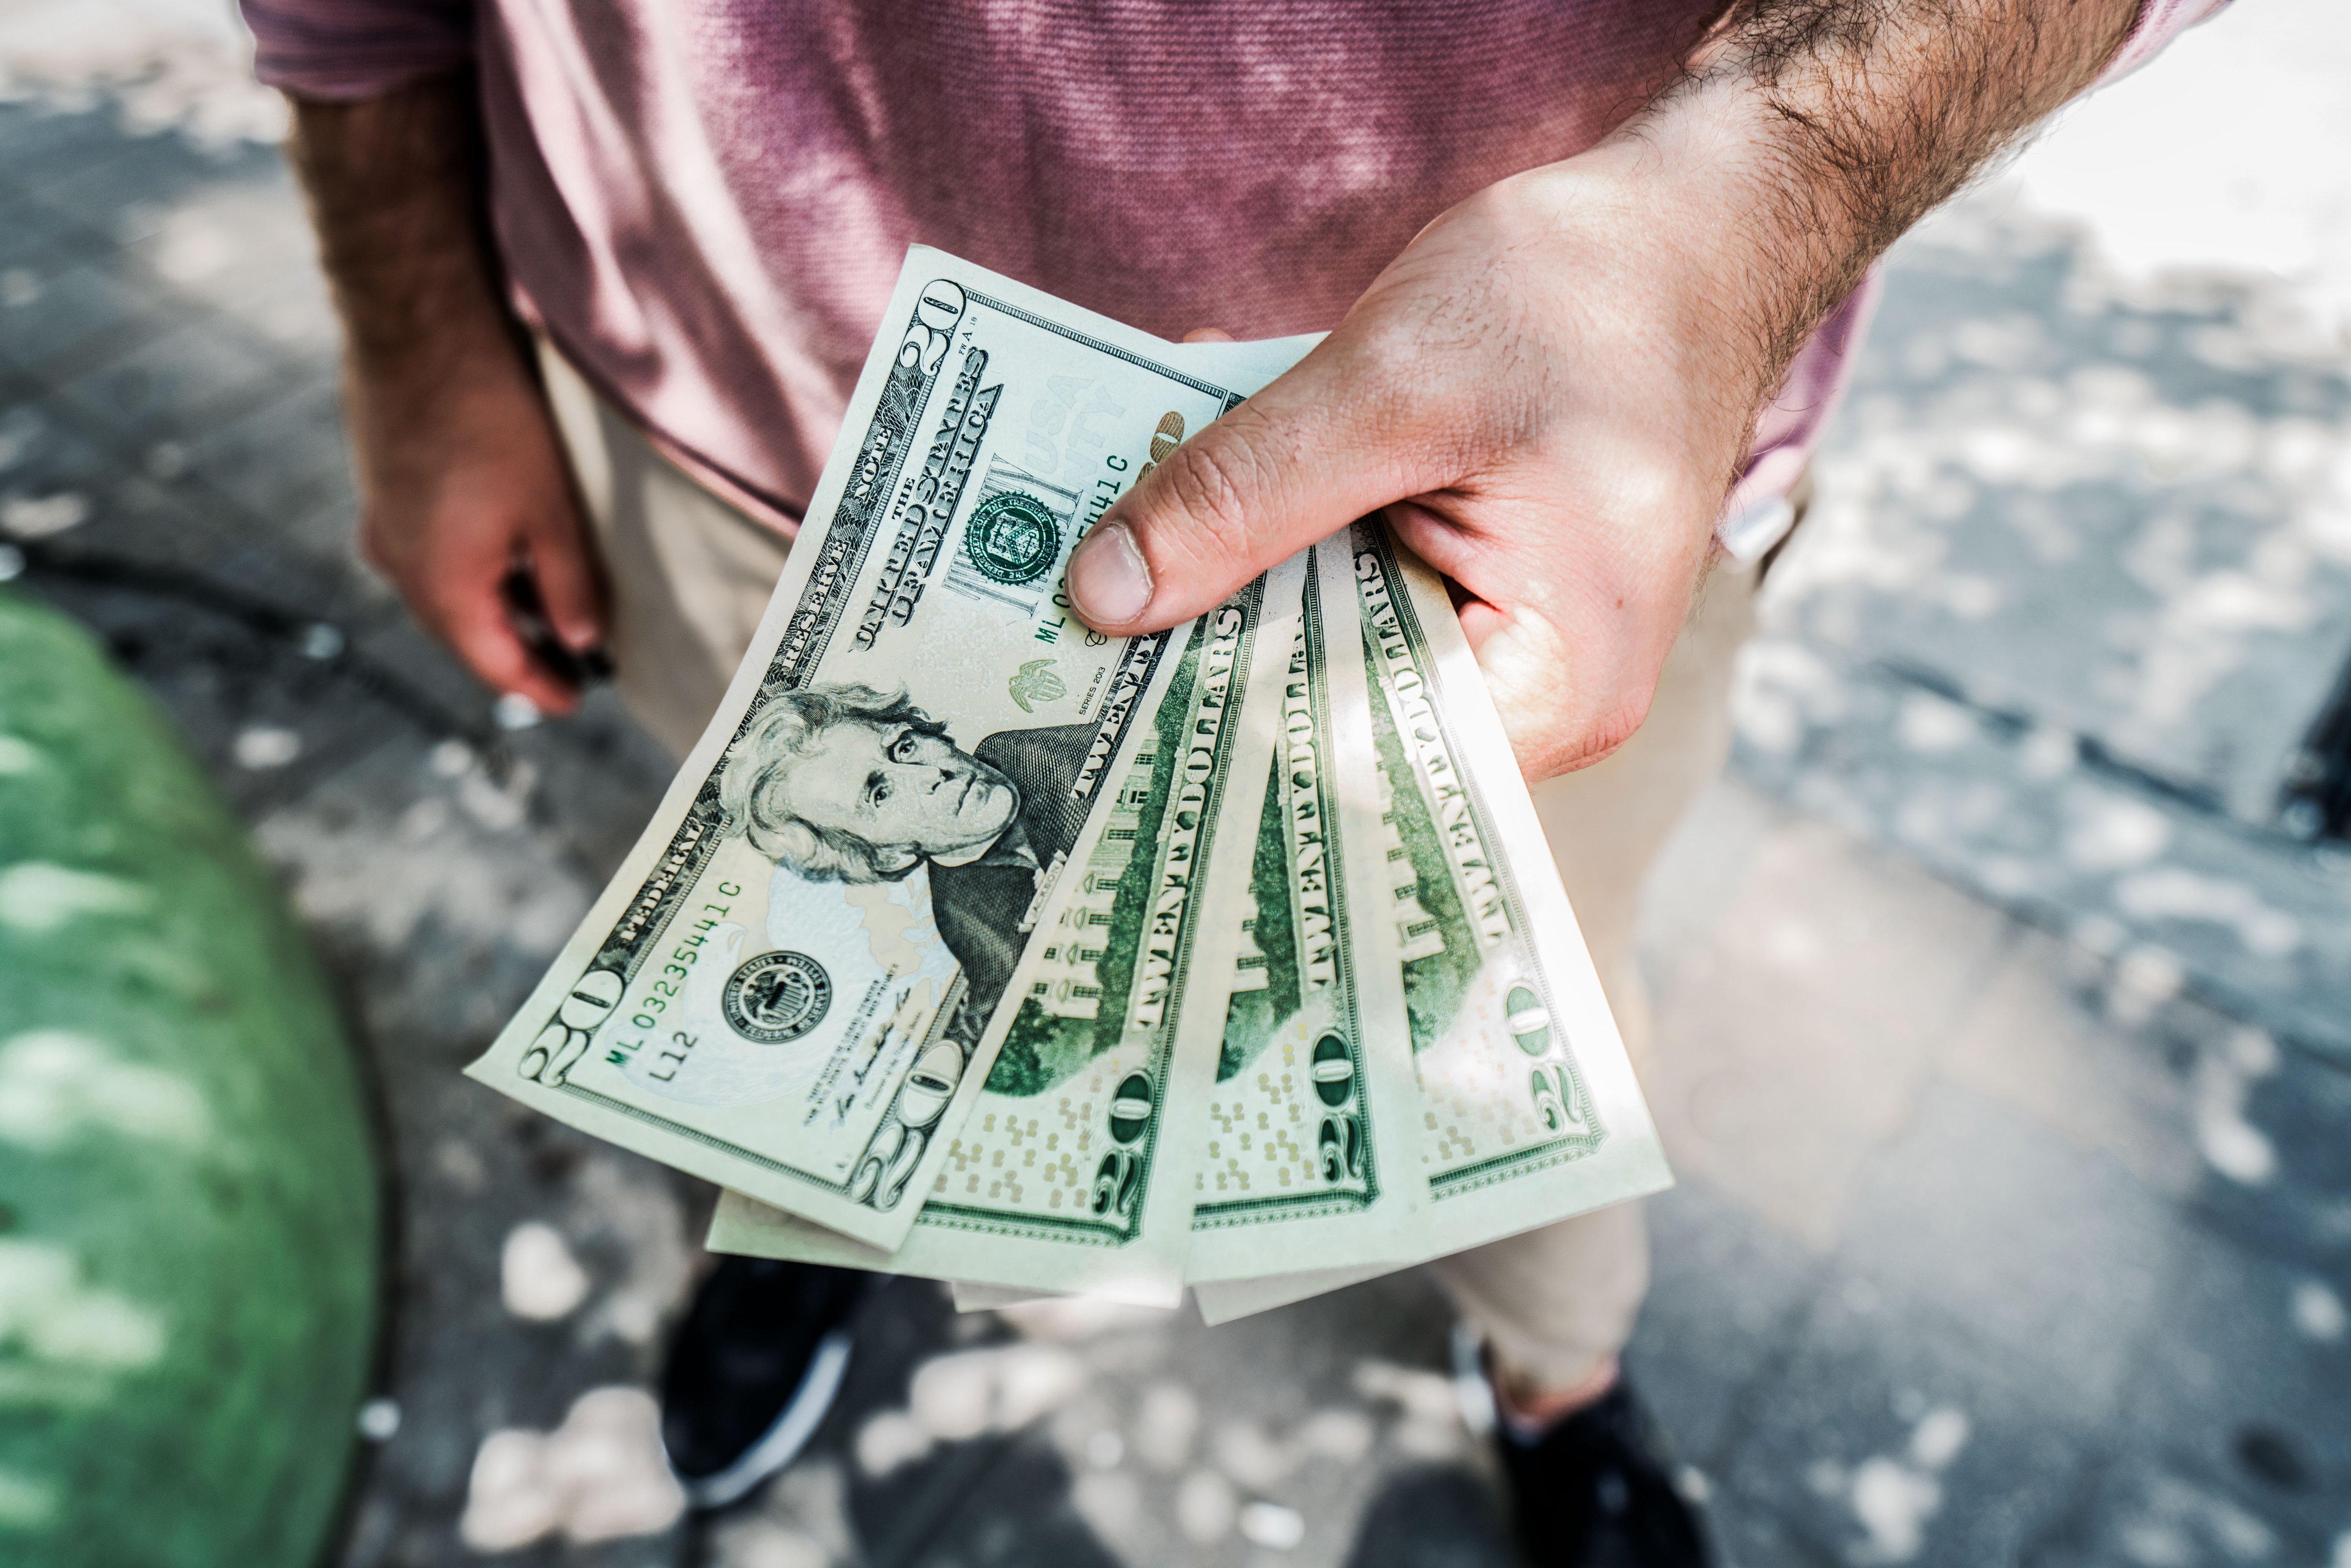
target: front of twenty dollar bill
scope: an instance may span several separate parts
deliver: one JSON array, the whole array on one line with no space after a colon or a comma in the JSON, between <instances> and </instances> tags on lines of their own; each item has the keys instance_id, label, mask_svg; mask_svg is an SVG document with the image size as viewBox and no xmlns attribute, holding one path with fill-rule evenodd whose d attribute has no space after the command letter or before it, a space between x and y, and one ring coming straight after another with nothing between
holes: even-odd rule
<instances>
[{"instance_id":1,"label":"front of twenty dollar bill","mask_svg":"<svg viewBox=\"0 0 2351 1568\"><path fill-rule=\"evenodd\" d=\"M1290 653L1306 565L1302 555L1252 583L1196 624L1176 679L1117 792L1116 808L1057 893L1047 945L977 1103L949 1141L948 1154L907 1242L887 1258L731 1192L723 1197L708 1240L713 1249L1040 1291L1088 1293L1144 1304L1176 1305L1185 1279L1193 1205L1186 1143L1204 1116L1242 933L1231 913L1243 903L1277 712L1272 698Z\"/></svg>"},{"instance_id":2,"label":"front of twenty dollar bill","mask_svg":"<svg viewBox=\"0 0 2351 1568\"><path fill-rule=\"evenodd\" d=\"M1114 802L1180 664L1189 630L1123 640L1091 632L1068 613L1062 574L1076 540L1144 468L1295 359L1303 345L1189 353L932 250L911 252L784 575L727 695L640 841L526 1005L468 1073L558 1119L884 1249L903 1242L956 1129L981 1087L1050 932L1041 916Z\"/></svg>"}]
</instances>

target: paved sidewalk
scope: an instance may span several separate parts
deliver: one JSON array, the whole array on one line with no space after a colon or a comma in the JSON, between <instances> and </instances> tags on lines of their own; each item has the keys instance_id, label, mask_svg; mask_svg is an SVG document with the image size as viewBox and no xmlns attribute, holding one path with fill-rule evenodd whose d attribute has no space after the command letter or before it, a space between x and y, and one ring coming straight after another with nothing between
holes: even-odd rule
<instances>
[{"instance_id":1,"label":"paved sidewalk","mask_svg":"<svg viewBox=\"0 0 2351 1568\"><path fill-rule=\"evenodd\" d=\"M876 1300L846 1400L809 1460L731 1517L684 1522L649 1449L647 1381L695 1265L705 1190L531 1115L457 1076L528 986L649 812L668 768L605 700L575 723L514 732L352 561L329 319L287 180L268 148L127 129L117 95L79 110L0 104L0 534L26 562L20 583L88 623L172 714L246 819L336 973L380 1083L401 1199L392 1338L342 1563L664 1565L1507 1564L1489 1466L1445 1383L1447 1314L1418 1278L1386 1281L1211 1332L1185 1318L1082 1307L958 1318L924 1285L893 1284ZM1705 1479L1733 1561L1773 1564L2351 1564L2351 1073L2183 990L2182 972L2126 945L2101 957L1777 800L1762 774L1713 789L1668 856L1645 939L1661 1037L1651 1095L1684 1183L1654 1207L1659 1276L1632 1365Z\"/></svg>"}]
</instances>

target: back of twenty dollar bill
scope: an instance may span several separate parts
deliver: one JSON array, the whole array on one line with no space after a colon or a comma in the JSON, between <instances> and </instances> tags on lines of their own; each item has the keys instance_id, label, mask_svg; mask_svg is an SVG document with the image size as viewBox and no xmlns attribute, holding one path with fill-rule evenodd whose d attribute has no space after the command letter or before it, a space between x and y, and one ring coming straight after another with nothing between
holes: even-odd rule
<instances>
[{"instance_id":1,"label":"back of twenty dollar bill","mask_svg":"<svg viewBox=\"0 0 2351 1568\"><path fill-rule=\"evenodd\" d=\"M720 708L637 844L529 999L468 1074L562 1121L884 1249L904 1241L956 1128L979 1092L1048 939L1051 894L1109 811L1176 674L1190 629L1123 640L1091 632L1069 614L1062 577L1073 544L1144 469L1294 360L1303 345L1231 345L1194 355L938 252L911 253L777 591Z\"/></svg>"}]
</instances>

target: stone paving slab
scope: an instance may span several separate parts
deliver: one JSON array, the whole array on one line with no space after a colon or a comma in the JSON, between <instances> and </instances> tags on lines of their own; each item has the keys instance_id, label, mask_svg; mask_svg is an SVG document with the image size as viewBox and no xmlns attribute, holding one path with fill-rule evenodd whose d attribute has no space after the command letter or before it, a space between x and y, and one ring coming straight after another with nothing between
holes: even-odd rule
<instances>
[{"instance_id":1,"label":"stone paving slab","mask_svg":"<svg viewBox=\"0 0 2351 1568\"><path fill-rule=\"evenodd\" d=\"M2304 842L2314 824L2281 816L2288 777L2351 654L2351 359L2293 323L2282 285L2205 278L2150 298L2114 284L2090 236L2032 218L1994 192L1962 202L1896 247L1880 310L1846 409L1816 465L1819 501L1769 584L1762 637L1745 658L1740 707L1740 775L1804 810L1898 850L1978 893L2105 952L2169 968L2234 1011L2325 1049L2351 1053L2351 855Z\"/></svg>"}]
</instances>

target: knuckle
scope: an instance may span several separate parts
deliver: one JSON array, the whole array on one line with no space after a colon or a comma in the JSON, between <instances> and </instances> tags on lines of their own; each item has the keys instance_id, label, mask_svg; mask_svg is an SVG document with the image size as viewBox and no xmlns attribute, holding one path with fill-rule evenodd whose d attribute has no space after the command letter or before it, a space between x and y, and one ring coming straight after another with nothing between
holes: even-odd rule
<instances>
[{"instance_id":1,"label":"knuckle","mask_svg":"<svg viewBox=\"0 0 2351 1568\"><path fill-rule=\"evenodd\" d=\"M1202 437L1178 447L1161 466L1163 493L1181 521L1183 549L1192 554L1233 553L1245 549L1249 542L1249 497L1255 492L1260 470L1253 452L1246 442Z\"/></svg>"}]
</instances>

